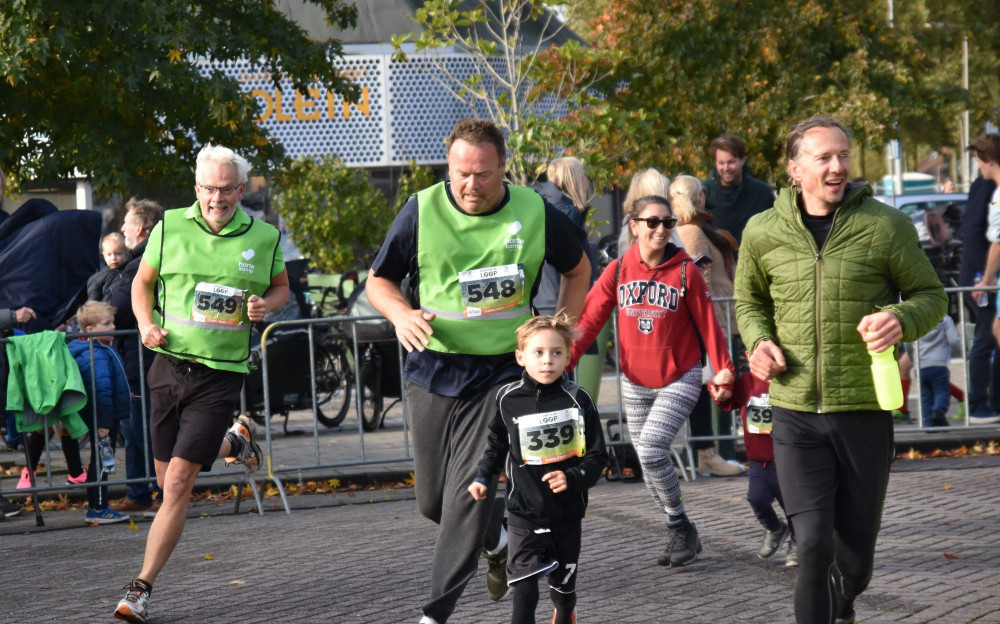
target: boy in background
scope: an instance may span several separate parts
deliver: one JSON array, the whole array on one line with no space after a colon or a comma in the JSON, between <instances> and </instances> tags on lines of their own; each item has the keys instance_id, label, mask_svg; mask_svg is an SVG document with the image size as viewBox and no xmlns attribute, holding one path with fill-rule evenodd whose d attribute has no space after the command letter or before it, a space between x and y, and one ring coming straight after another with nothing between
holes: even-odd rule
<instances>
[{"instance_id":1,"label":"boy in background","mask_svg":"<svg viewBox=\"0 0 1000 624\"><path fill-rule=\"evenodd\" d=\"M946 427L951 425L946 416L951 401L949 364L951 359L952 349L960 347L960 339L953 321L947 313L935 328L917 340L916 344L919 351L919 368L918 377L920 385L921 411L922 427ZM907 353L914 354L914 343L905 343ZM911 359L917 361L915 355L911 355Z\"/></svg>"},{"instance_id":2,"label":"boy in background","mask_svg":"<svg viewBox=\"0 0 1000 624\"><path fill-rule=\"evenodd\" d=\"M69 342L68 347L80 370L88 396L88 402L80 413L86 422L97 425L99 443L96 448L92 445L90 461L87 472L91 482L108 480L108 470L98 464L101 459L101 446L110 447L112 458L117 441L120 421L130 417L130 405L131 397L122 362L117 352L109 346L112 339L111 335L92 339L82 338ZM77 318L83 333L110 332L115 330L114 320L115 308L105 303L97 301L89 301L78 309ZM88 504L86 522L92 524L108 524L129 521L129 515L111 509L108 504L107 486L87 488ZM93 370L91 366L91 345L93 350ZM96 403L96 424L94 412Z\"/></svg>"},{"instance_id":3,"label":"boy in background","mask_svg":"<svg viewBox=\"0 0 1000 624\"><path fill-rule=\"evenodd\" d=\"M89 301L101 301L105 303L109 302L113 291L118 282L122 279L123 270L128 260L129 255L124 236L120 233L115 232L107 235L101 241L102 256L107 266L90 277L87 282L87 293Z\"/></svg>"},{"instance_id":4,"label":"boy in background","mask_svg":"<svg viewBox=\"0 0 1000 624\"><path fill-rule=\"evenodd\" d=\"M507 491L508 530L500 538L508 541L507 579L514 592L512 624L534 624L538 599L538 577L548 575L551 598L555 606L553 624L573 624L575 620L577 562L581 545L581 522L588 504L587 490L599 480L608 460L598 413L588 392L563 377L573 342L573 328L566 317L536 316L517 329L516 361L525 369L521 379L501 388L497 396L497 414L490 427L488 446L469 491L477 502L486 499L488 483L505 468L508 480Z\"/></svg>"}]
</instances>

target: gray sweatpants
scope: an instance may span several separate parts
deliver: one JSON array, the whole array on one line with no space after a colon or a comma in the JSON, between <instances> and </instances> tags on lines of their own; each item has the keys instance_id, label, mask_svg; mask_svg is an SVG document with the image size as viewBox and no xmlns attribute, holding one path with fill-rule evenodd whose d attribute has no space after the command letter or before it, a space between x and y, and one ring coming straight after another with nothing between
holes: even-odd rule
<instances>
[{"instance_id":1,"label":"gray sweatpants","mask_svg":"<svg viewBox=\"0 0 1000 624\"><path fill-rule=\"evenodd\" d=\"M495 498L497 485L495 477L489 485L486 501L475 501L467 490L476 475L477 466L485 452L488 435L488 427L496 412L496 395L502 383L478 396L462 399L434 394L415 384L406 381L405 389L413 440L416 497L420 513L439 525L431 569L431 595L422 612L444 624L453 611L466 585L476 572L481 549L494 547L498 543L504 508L504 498Z\"/></svg>"}]
</instances>

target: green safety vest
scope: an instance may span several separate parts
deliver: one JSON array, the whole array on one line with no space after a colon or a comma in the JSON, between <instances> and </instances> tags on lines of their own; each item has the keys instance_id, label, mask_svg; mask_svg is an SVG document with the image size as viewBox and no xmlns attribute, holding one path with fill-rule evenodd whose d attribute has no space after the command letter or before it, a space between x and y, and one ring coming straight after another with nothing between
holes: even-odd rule
<instances>
[{"instance_id":1,"label":"green safety vest","mask_svg":"<svg viewBox=\"0 0 1000 624\"><path fill-rule=\"evenodd\" d=\"M180 358L195 360L215 369L248 372L247 360L250 353L250 323L247 313L247 301L251 295L263 296L269 285L280 238L278 230L269 224L250 218L247 225L229 233L217 235L196 220L185 216L191 209L166 210L160 228L158 295L153 321L169 333L167 346L154 349Z\"/></svg>"},{"instance_id":2,"label":"green safety vest","mask_svg":"<svg viewBox=\"0 0 1000 624\"><path fill-rule=\"evenodd\" d=\"M531 317L530 296L545 255L545 210L542 198L532 189L508 184L510 199L500 210L488 215L467 215L450 202L443 181L418 193L417 261L419 274L419 300L423 311L435 314L428 349L439 352L484 355L494 355L512 352L516 349L516 329Z\"/></svg>"}]
</instances>

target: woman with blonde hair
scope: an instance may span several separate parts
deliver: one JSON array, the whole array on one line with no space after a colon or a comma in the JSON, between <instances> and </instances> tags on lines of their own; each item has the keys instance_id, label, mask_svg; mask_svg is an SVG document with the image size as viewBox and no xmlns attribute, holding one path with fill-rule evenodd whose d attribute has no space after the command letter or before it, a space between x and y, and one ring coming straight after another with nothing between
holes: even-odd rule
<instances>
[{"instance_id":1,"label":"woman with blonde hair","mask_svg":"<svg viewBox=\"0 0 1000 624\"><path fill-rule=\"evenodd\" d=\"M706 193L700 181L693 176L681 175L670 185L669 193L674 215L678 220L676 231L705 280L713 299L732 296L734 291L733 281L734 269L733 253L736 249L735 239L726 231L716 229L712 224L712 215L705 210ZM697 450L698 469L701 473L716 476L733 476L741 473L745 470L739 463L729 461L718 455L714 441L692 441L692 447ZM702 386L701 394L691 414L690 420L693 437L712 436L712 412L709 394L706 388ZM724 331L728 329L731 335L736 332L736 322L732 306L714 300L713 304L718 321Z\"/></svg>"}]
</instances>

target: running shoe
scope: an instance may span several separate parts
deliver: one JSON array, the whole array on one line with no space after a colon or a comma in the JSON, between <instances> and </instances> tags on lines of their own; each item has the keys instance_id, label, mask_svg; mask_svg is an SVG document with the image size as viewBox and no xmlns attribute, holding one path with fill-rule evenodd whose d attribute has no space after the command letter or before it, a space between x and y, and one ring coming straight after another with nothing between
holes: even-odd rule
<instances>
[{"instance_id":1,"label":"running shoe","mask_svg":"<svg viewBox=\"0 0 1000 624\"><path fill-rule=\"evenodd\" d=\"M787 548L785 562L785 567L798 567L797 552L796 543L790 539L787 543Z\"/></svg>"},{"instance_id":2,"label":"running shoe","mask_svg":"<svg viewBox=\"0 0 1000 624\"><path fill-rule=\"evenodd\" d=\"M23 512L24 508L23 506L8 499L6 497L0 496L0 519L13 517L17 516Z\"/></svg>"},{"instance_id":3,"label":"running shoe","mask_svg":"<svg viewBox=\"0 0 1000 624\"><path fill-rule=\"evenodd\" d=\"M128 521L131 516L114 510L109 507L106 507L100 510L88 509L86 516L86 522L89 524L113 524Z\"/></svg>"},{"instance_id":4,"label":"running shoe","mask_svg":"<svg viewBox=\"0 0 1000 624\"><path fill-rule=\"evenodd\" d=\"M22 468L22 472L18 483L15 489L26 489L32 487L31 482L31 477L27 468ZM35 471L35 476L37 476L37 471Z\"/></svg>"},{"instance_id":5,"label":"running shoe","mask_svg":"<svg viewBox=\"0 0 1000 624\"><path fill-rule=\"evenodd\" d=\"M774 532L766 530L763 542L758 552L758 557L762 559L769 558L777 552L785 540L789 536L790 530L786 522L779 520L780 524L780 529Z\"/></svg>"},{"instance_id":6,"label":"running shoe","mask_svg":"<svg viewBox=\"0 0 1000 624\"><path fill-rule=\"evenodd\" d=\"M134 579L129 584L124 587L127 591L126 595L118 604L113 616L117 619L122 620L136 624L146 624L148 615L148 604L151 591Z\"/></svg>"},{"instance_id":7,"label":"running shoe","mask_svg":"<svg viewBox=\"0 0 1000 624\"><path fill-rule=\"evenodd\" d=\"M696 526L687 519L675 525L667 525L668 541L664 551L657 561L658 565L677 567L683 566L695 561L702 548Z\"/></svg>"},{"instance_id":8,"label":"running shoe","mask_svg":"<svg viewBox=\"0 0 1000 624\"><path fill-rule=\"evenodd\" d=\"M227 432L243 440L243 449L235 455L226 457L225 462L227 467L234 463L243 464L251 473L259 470L261 464L262 452L256 440L257 435L255 423L247 416L241 414Z\"/></svg>"},{"instance_id":9,"label":"running shoe","mask_svg":"<svg viewBox=\"0 0 1000 624\"><path fill-rule=\"evenodd\" d=\"M70 484L81 484L87 482L87 471L85 470L76 476L69 475L67 472L67 482Z\"/></svg>"},{"instance_id":10,"label":"running shoe","mask_svg":"<svg viewBox=\"0 0 1000 624\"><path fill-rule=\"evenodd\" d=\"M483 555L487 561L487 570L486 577L488 594L490 599L494 601L499 601L505 598L509 594L510 590L507 580L506 566L508 554L508 547L505 546L500 552L495 554L489 554L484 551Z\"/></svg>"}]
</instances>

